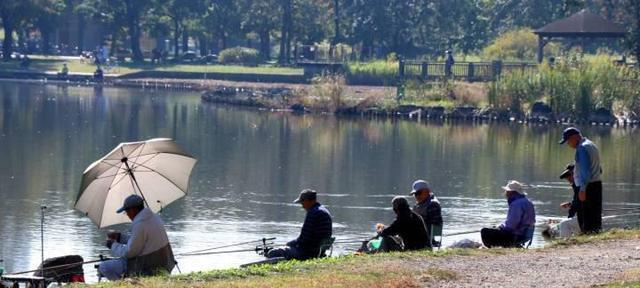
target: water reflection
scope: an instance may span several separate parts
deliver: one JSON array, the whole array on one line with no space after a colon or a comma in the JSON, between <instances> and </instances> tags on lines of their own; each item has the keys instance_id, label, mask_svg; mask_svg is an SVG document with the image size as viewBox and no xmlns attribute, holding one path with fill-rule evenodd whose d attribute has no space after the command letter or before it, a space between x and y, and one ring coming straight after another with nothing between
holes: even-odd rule
<instances>
[{"instance_id":1,"label":"water reflection","mask_svg":"<svg viewBox=\"0 0 640 288\"><path fill-rule=\"evenodd\" d=\"M0 214L1 256L8 272L33 268L40 262L40 204L47 204L45 227L45 257L79 254L89 260L107 252L103 245L103 234L85 217L72 210L82 171L93 161L121 142L158 137L171 137L200 160L194 169L189 195L166 209L163 214L176 254L184 252L276 235L280 244L298 235L304 211L291 202L303 187L313 187L321 193L320 200L330 208L336 224L334 230L339 239L370 236L376 222L391 222L394 213L388 208L394 195L407 195L412 181L419 177L430 181L444 208L445 234L473 230L500 223L506 212L506 203L499 188L507 179L517 179L529 185L528 192L536 206L539 222L566 215L557 205L571 198L570 188L557 178L560 171L572 158L573 150L556 144L562 127L434 123L429 124L383 119L339 119L329 116L303 116L201 104L198 93L156 91L133 89L41 86L0 82L0 149L4 156L0 166ZM600 146L604 170L605 207L632 207L640 202L638 193L640 169L637 145L640 135L635 129L616 129L600 127L586 127L585 134ZM254 252L178 258L182 272L233 266L260 258ZM613 225L633 225L638 216L612 217ZM445 244L464 238L479 239L473 234L445 238ZM337 254L355 248L357 244L337 246ZM92 267L85 267L87 274L93 274ZM543 240L536 238L534 245L541 245Z\"/></svg>"}]
</instances>

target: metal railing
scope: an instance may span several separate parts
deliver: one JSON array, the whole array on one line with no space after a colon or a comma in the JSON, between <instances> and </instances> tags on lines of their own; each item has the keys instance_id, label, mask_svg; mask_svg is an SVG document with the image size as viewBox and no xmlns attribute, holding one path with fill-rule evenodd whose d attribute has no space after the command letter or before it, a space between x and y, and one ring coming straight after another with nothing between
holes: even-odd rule
<instances>
[{"instance_id":1,"label":"metal railing","mask_svg":"<svg viewBox=\"0 0 640 288\"><path fill-rule=\"evenodd\" d=\"M436 80L445 78L456 79L471 81L490 81L496 79L500 74L515 72L530 73L535 72L537 68L537 64L522 62L524 63L504 62L500 61L484 62L460 62L450 65L443 62L434 62L406 60L400 62L398 74L400 77L408 79L415 78L426 80Z\"/></svg>"}]
</instances>

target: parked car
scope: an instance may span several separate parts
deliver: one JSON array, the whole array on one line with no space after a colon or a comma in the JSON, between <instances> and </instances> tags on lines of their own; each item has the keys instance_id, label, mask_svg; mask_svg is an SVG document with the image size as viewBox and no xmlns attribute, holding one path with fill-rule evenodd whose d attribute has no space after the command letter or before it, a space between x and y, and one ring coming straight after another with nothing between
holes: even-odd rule
<instances>
[{"instance_id":1,"label":"parked car","mask_svg":"<svg viewBox=\"0 0 640 288\"><path fill-rule=\"evenodd\" d=\"M203 56L199 58L199 62L205 64L211 63L215 63L218 62L218 55L216 54L210 54Z\"/></svg>"},{"instance_id":2,"label":"parked car","mask_svg":"<svg viewBox=\"0 0 640 288\"><path fill-rule=\"evenodd\" d=\"M181 60L184 62L193 62L197 60L197 57L196 53L192 51L188 51L183 54Z\"/></svg>"}]
</instances>

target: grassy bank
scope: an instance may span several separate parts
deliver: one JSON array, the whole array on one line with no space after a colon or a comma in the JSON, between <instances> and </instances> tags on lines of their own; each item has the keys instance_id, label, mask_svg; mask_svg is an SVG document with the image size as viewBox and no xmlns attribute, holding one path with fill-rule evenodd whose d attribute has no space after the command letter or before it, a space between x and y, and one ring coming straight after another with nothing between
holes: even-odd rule
<instances>
[{"instance_id":1,"label":"grassy bank","mask_svg":"<svg viewBox=\"0 0 640 288\"><path fill-rule=\"evenodd\" d=\"M583 244L624 239L637 239L640 235L640 230L612 230L596 236L580 236L567 241L560 241L546 248L525 250L519 249L451 249L436 251L425 251L402 253L387 253L374 255L348 256L312 260L303 262L293 261L244 269L235 269L217 270L180 275L145 278L109 283L102 283L97 287L132 287L136 286L149 287L307 287L421 287L437 281L455 281L464 277L464 269L455 270L434 268L424 269L415 269L422 264L439 258L448 259L464 257L485 259L490 257L512 253L526 253L536 257L540 256L538 252L550 249L562 249L570 245Z\"/></svg>"},{"instance_id":2,"label":"grassy bank","mask_svg":"<svg viewBox=\"0 0 640 288\"><path fill-rule=\"evenodd\" d=\"M585 119L599 108L604 108L619 114L640 115L640 76L635 69L620 65L616 65L610 56L600 55L587 57L571 56L559 60L553 65L543 64L536 73L516 72L503 75L500 79L490 84L488 96L490 104L496 108L520 112L528 110L534 102L541 101L549 105L554 112L559 115L565 114L570 117Z\"/></svg>"},{"instance_id":3,"label":"grassy bank","mask_svg":"<svg viewBox=\"0 0 640 288\"><path fill-rule=\"evenodd\" d=\"M265 65L253 67L234 65L224 65L182 64L157 64L145 63L141 64L126 62L111 66L105 66L105 73L116 74L125 74L143 71L157 71L215 73L245 74L249 73L262 74L297 75L302 75L303 72L301 68L278 67L270 65ZM79 59L67 60L61 59L57 57L31 56L30 70L50 71L61 71L63 63L67 63L70 72L83 73L93 73L97 67L94 64L87 62L80 61ZM0 69L20 69L20 61L12 61L10 62L0 62Z\"/></svg>"}]
</instances>

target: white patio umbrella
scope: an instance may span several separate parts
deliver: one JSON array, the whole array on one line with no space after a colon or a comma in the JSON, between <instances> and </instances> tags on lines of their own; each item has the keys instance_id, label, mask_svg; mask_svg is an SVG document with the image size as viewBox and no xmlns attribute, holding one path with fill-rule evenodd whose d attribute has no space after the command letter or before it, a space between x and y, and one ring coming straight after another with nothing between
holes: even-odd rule
<instances>
[{"instance_id":1,"label":"white patio umbrella","mask_svg":"<svg viewBox=\"0 0 640 288\"><path fill-rule=\"evenodd\" d=\"M174 201L186 195L191 172L197 160L180 148L172 139L164 138L157 138L146 141L122 143L101 159L93 163L84 171L80 190L75 205L75 209L85 214L100 228L122 223L131 222L124 213L119 214L115 211L121 207L125 198L130 195L135 194L140 195L145 201L146 206L156 213Z\"/></svg>"}]
</instances>

